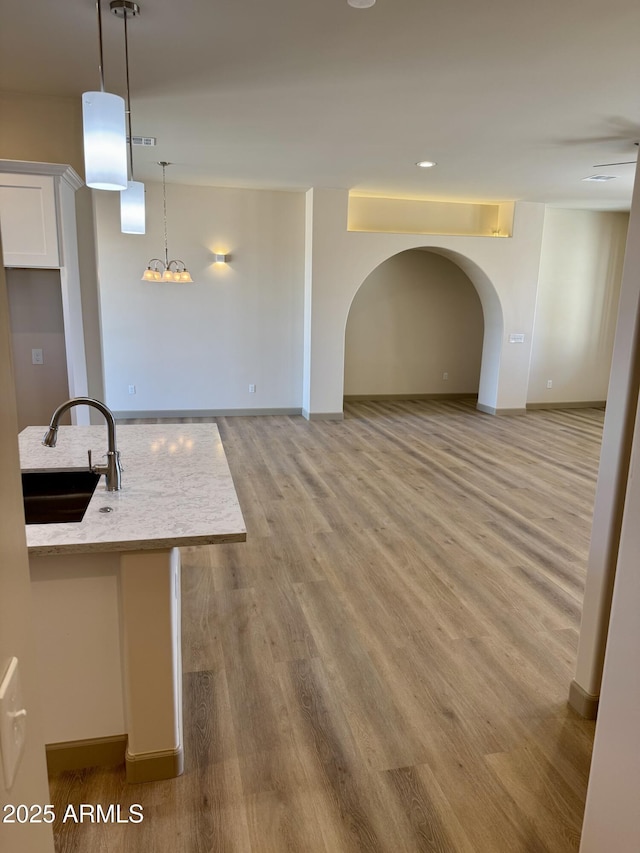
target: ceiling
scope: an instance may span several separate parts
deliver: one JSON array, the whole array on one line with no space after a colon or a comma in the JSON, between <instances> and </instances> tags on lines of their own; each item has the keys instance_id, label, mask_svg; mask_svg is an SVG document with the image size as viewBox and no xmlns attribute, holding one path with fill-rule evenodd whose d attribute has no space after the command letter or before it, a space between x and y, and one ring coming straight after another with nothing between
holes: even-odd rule
<instances>
[{"instance_id":1,"label":"ceiling","mask_svg":"<svg viewBox=\"0 0 640 853\"><path fill-rule=\"evenodd\" d=\"M640 132L640 2L628 0L539 0L535 2L380 0L370 9L355 9L338 0L141 0L141 16L129 20L133 134L158 137L157 148L135 148L136 179L160 180L159 159L173 163L166 180L190 184L285 189L344 187L357 193L434 200L495 202L515 199L589 208L629 209L634 173L633 165L602 168L594 165L635 159ZM0 78L3 90L79 97L84 90L99 89L96 10L94 0L31 0L3 5L0 41ZM123 22L109 12L109 0L102 0L106 89L124 94ZM605 173L617 179L602 183L582 182L583 177ZM434 169L419 169L414 163L423 159L438 161Z\"/></svg>"}]
</instances>

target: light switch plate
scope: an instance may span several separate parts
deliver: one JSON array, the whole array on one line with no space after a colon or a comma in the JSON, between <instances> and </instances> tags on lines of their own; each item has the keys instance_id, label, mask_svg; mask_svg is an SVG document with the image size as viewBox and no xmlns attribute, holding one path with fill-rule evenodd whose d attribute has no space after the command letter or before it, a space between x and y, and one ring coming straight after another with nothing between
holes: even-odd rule
<instances>
[{"instance_id":1,"label":"light switch plate","mask_svg":"<svg viewBox=\"0 0 640 853\"><path fill-rule=\"evenodd\" d=\"M27 713L24 705L19 674L18 659L13 657L0 685L0 748L5 788L11 790L24 748L26 737L26 719Z\"/></svg>"}]
</instances>

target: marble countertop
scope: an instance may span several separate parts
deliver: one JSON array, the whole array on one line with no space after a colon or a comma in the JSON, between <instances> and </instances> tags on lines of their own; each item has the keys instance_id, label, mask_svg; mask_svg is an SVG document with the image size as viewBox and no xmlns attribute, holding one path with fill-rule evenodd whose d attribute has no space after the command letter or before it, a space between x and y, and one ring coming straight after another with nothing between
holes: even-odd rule
<instances>
[{"instance_id":1,"label":"marble countertop","mask_svg":"<svg viewBox=\"0 0 640 853\"><path fill-rule=\"evenodd\" d=\"M123 470L121 491L106 492L104 475L100 480L82 521L77 523L26 525L28 552L34 555L110 551L161 549L180 546L242 541L246 539L245 525L217 426L210 424L142 424L117 426L117 443ZM23 471L87 468L87 450L92 449L94 464L102 464L107 448L107 428L101 426L60 426L56 448L44 447L41 442L47 426L27 427L19 436L21 467ZM99 512L105 506L111 507L112 512Z\"/></svg>"}]
</instances>

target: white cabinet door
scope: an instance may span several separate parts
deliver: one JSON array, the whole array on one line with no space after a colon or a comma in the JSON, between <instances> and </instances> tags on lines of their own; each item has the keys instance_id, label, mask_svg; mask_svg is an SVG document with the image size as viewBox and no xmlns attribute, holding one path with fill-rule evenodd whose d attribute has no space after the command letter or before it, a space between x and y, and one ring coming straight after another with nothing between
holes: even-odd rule
<instances>
[{"instance_id":1,"label":"white cabinet door","mask_svg":"<svg viewBox=\"0 0 640 853\"><path fill-rule=\"evenodd\" d=\"M53 177L36 175L0 174L0 230L2 237L4 264L8 267L39 267L56 268L60 266L60 255L58 242L56 204Z\"/></svg>"}]
</instances>

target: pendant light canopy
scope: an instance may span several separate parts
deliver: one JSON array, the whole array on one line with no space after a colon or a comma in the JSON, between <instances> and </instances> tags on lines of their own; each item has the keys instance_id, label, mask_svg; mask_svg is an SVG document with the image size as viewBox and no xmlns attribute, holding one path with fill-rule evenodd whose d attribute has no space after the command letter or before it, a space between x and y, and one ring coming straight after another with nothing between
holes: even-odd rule
<instances>
[{"instance_id":1,"label":"pendant light canopy","mask_svg":"<svg viewBox=\"0 0 640 853\"><path fill-rule=\"evenodd\" d=\"M193 283L193 280L186 266L182 260L168 260L167 224L166 185L166 168L170 163L162 161L157 164L162 166L163 174L162 182L163 192L164 249L164 260L154 258L149 261L147 267L142 276L142 281L159 282Z\"/></svg>"},{"instance_id":2,"label":"pendant light canopy","mask_svg":"<svg viewBox=\"0 0 640 853\"><path fill-rule=\"evenodd\" d=\"M128 34L128 17L140 16L140 5L130 0L111 0L110 9L117 17L121 17L124 23L125 70L126 74L126 107L130 180L127 183L126 189L121 191L120 213L121 217L121 232L129 234L145 234L145 192L143 182L135 181L133 165L133 143L130 88Z\"/></svg>"},{"instance_id":3,"label":"pendant light canopy","mask_svg":"<svg viewBox=\"0 0 640 853\"><path fill-rule=\"evenodd\" d=\"M127 187L125 104L122 98L104 91L103 51L102 44L102 26L100 0L96 1L98 21L100 91L86 92L82 95L85 172L86 185L94 189L111 190L121 190Z\"/></svg>"}]
</instances>

